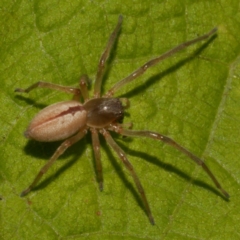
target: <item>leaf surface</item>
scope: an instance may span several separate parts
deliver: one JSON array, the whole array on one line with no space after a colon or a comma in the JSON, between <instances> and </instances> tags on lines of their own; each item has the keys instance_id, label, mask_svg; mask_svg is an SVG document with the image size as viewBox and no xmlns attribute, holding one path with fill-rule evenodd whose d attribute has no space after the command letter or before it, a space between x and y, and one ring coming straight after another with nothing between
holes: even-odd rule
<instances>
[{"instance_id":1,"label":"leaf surface","mask_svg":"<svg viewBox=\"0 0 240 240\"><path fill-rule=\"evenodd\" d=\"M240 197L239 189L240 163L239 133L240 129L240 44L239 2L234 0L217 2L201 1L136 1L132 2L84 1L24 1L1 1L0 11L2 22L0 29L1 38L0 73L1 88L0 93L1 104L0 113L0 147L1 159L0 164L1 228L0 233L3 239L196 239L239 239ZM131 104L123 122L133 122L134 129L145 129L157 131L172 138L204 160L231 196L230 201L226 201L218 191L205 172L176 150L154 140L125 138L113 135L117 142L127 154L137 173L144 187L156 222L155 226L150 225L141 200L131 177L115 154L109 148L102 137L100 137L104 180L104 191L100 192L97 184L90 136L86 137L67 151L44 176L36 188L25 197L21 198L19 193L27 187L40 169L48 160L60 143L40 143L24 139L23 133L33 116L42 108L52 103L70 99L69 95L45 89L38 89L28 94L15 94L14 89L20 87L25 88L40 80L70 86L77 86L81 74L88 74L94 84L99 58L115 25L120 14L124 17L122 29L109 61L102 88L105 91L150 59L161 54L183 42L205 33L218 25L218 35L209 41L196 44L149 70L135 81L122 88L115 96L130 98Z\"/></svg>"}]
</instances>

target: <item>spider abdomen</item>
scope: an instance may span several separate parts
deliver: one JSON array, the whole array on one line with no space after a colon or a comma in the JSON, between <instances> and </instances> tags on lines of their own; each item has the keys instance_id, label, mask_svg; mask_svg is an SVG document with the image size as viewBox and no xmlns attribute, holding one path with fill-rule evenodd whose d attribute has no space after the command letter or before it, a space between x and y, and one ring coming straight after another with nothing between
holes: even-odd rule
<instances>
[{"instance_id":1,"label":"spider abdomen","mask_svg":"<svg viewBox=\"0 0 240 240\"><path fill-rule=\"evenodd\" d=\"M90 100L83 105L84 108L87 112L87 125L90 127L98 128L102 128L107 126L112 123L116 122L120 122L123 118L124 114L124 110L121 102L120 99L116 98L95 98Z\"/></svg>"},{"instance_id":2,"label":"spider abdomen","mask_svg":"<svg viewBox=\"0 0 240 240\"><path fill-rule=\"evenodd\" d=\"M82 104L77 101L72 100L70 101L65 101L50 105L42 110L33 118L24 134L28 138L43 142L49 142L61 140L68 138L86 125L87 113L85 109L83 108Z\"/></svg>"}]
</instances>

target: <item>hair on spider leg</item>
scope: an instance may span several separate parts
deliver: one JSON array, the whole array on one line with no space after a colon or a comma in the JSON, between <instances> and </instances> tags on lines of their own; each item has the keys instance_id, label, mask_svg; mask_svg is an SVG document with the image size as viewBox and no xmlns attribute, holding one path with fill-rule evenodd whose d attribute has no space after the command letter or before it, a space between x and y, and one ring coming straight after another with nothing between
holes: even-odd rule
<instances>
[{"instance_id":1,"label":"hair on spider leg","mask_svg":"<svg viewBox=\"0 0 240 240\"><path fill-rule=\"evenodd\" d=\"M105 72L106 62L108 59L121 28L123 17L120 15L116 26L110 36L106 46L100 58L94 84L94 94L90 97L87 86L89 79L85 74L80 79L79 88L59 85L53 83L41 82L37 82L25 89L17 88L14 92L27 93L37 88L48 88L74 95L72 100L64 101L53 104L41 110L33 119L30 123L25 133L27 138L42 142L46 142L63 141L46 164L40 170L33 181L21 194L22 197L29 193L38 183L42 177L60 156L72 145L79 141L90 131L91 135L96 169L96 176L100 190L103 190L103 172L101 160L101 156L99 134L103 135L107 143L119 158L132 177L145 209L147 215L151 224L155 223L151 209L143 186L133 166L125 153L112 137L111 133L114 132L127 137L139 137L150 138L154 140L161 141L175 148L187 156L194 162L202 167L215 185L227 199L230 195L224 190L212 172L202 160L183 147L172 139L159 133L146 130L132 130L132 123L121 124L124 117L125 109L129 107L129 99L114 97L115 93L127 84L135 80L147 70L180 51L198 42L208 39L217 32L217 28L212 29L211 31L194 39L183 43L177 46L157 57L150 60L126 77L118 82L103 95L101 94L102 80ZM82 98L83 103L79 102Z\"/></svg>"}]
</instances>

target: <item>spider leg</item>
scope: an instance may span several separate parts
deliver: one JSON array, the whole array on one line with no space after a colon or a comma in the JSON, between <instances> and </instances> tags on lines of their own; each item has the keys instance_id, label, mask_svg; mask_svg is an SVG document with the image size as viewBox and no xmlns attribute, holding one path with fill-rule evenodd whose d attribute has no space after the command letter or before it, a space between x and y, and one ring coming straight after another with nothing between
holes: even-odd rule
<instances>
[{"instance_id":1,"label":"spider leg","mask_svg":"<svg viewBox=\"0 0 240 240\"><path fill-rule=\"evenodd\" d=\"M99 182L99 188L101 192L103 189L103 180L102 167L101 158L100 145L98 131L96 129L92 128L91 127L92 141L93 147L95 158L96 169L98 184Z\"/></svg>"},{"instance_id":2,"label":"spider leg","mask_svg":"<svg viewBox=\"0 0 240 240\"><path fill-rule=\"evenodd\" d=\"M212 180L216 186L222 193L226 198L229 198L229 194L223 189L219 182L211 171L204 162L204 161L199 158L183 147L170 138L163 135L162 134L150 131L137 131L124 129L118 124L117 124L113 126L108 130L112 130L120 134L125 136L136 137L146 137L162 141L167 144L177 149L186 155L196 163L202 167Z\"/></svg>"},{"instance_id":3,"label":"spider leg","mask_svg":"<svg viewBox=\"0 0 240 240\"><path fill-rule=\"evenodd\" d=\"M151 223L152 224L154 225L155 224L147 198L143 187L134 169L134 168L127 158L126 154L125 153L117 144L113 139L110 134L107 130L103 129L101 132L105 138L107 142L113 149L116 152L128 171L129 171L134 180L135 183L139 193L145 206L147 214Z\"/></svg>"},{"instance_id":4,"label":"spider leg","mask_svg":"<svg viewBox=\"0 0 240 240\"><path fill-rule=\"evenodd\" d=\"M74 95L73 99L79 99L79 98L81 94L79 89L77 88L65 86L60 85L46 82L40 81L33 84L27 88L25 89L19 88L15 89L15 92L23 92L28 93L34 89L37 88L45 88L52 89L60 91L67 93L73 94Z\"/></svg>"},{"instance_id":5,"label":"spider leg","mask_svg":"<svg viewBox=\"0 0 240 240\"><path fill-rule=\"evenodd\" d=\"M87 75L82 75L80 79L80 87L81 93L83 97L85 103L89 98L89 95L87 86L89 81L89 79Z\"/></svg>"},{"instance_id":6,"label":"spider leg","mask_svg":"<svg viewBox=\"0 0 240 240\"><path fill-rule=\"evenodd\" d=\"M106 96L110 97L114 95L116 91L117 91L126 84L129 83L134 80L141 75L149 68L156 65L157 64L173 55L183 49L200 41L207 39L211 36L216 33L217 29L218 28L214 28L208 33L189 41L185 42L166 52L160 56L157 57L147 62L128 76L115 84L105 95Z\"/></svg>"},{"instance_id":7,"label":"spider leg","mask_svg":"<svg viewBox=\"0 0 240 240\"><path fill-rule=\"evenodd\" d=\"M83 129L75 135L64 141L57 149L50 159L41 169L33 181L28 188L23 191L20 196L22 197L29 193L39 181L42 177L59 157L61 155L65 152L65 150L78 141L87 133L87 129Z\"/></svg>"},{"instance_id":8,"label":"spider leg","mask_svg":"<svg viewBox=\"0 0 240 240\"><path fill-rule=\"evenodd\" d=\"M106 62L108 58L112 48L114 44L121 27L123 17L120 15L118 19L118 22L108 41L107 45L101 57L98 65L98 69L96 77L96 79L94 87L94 96L96 97L100 97L101 86L104 72Z\"/></svg>"}]
</instances>

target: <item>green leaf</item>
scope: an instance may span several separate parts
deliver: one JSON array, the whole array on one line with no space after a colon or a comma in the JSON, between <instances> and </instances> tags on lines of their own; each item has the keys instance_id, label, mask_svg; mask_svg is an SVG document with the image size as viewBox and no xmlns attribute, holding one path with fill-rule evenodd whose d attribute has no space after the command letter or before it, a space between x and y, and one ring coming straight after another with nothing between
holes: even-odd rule
<instances>
[{"instance_id":1,"label":"green leaf","mask_svg":"<svg viewBox=\"0 0 240 240\"><path fill-rule=\"evenodd\" d=\"M89 1L4 1L0 2L1 22L0 32L1 36L0 73L1 88L0 95L1 102L0 115L0 151L1 157L0 166L1 226L0 235L2 239L170 239L239 239L240 197L239 187L240 178L239 143L240 121L240 15L238 0L224 1L144 1L137 0L133 2ZM150 139L124 138L114 135L117 142L127 154L137 173L145 189L156 223L153 227L149 222L142 202L131 177L118 158L101 137L104 184L104 191L100 192L97 184L90 135L70 148L66 152L43 177L37 187L25 197L21 198L19 193L28 186L42 166L46 163L60 143L40 143L24 139L23 133L33 116L42 108L52 103L70 99L69 95L45 89L38 89L28 94L15 94L14 89L19 87L24 88L40 80L64 85L77 86L81 74L87 74L94 80L100 56L115 25L120 14L124 17L122 29L117 43L111 56L103 85L105 91L150 59L161 54L182 42L192 39L218 26L218 35L209 41L196 44L149 70L135 81L122 88L116 95L129 98L131 105L123 122L133 122L134 129L147 129L160 132L174 139L206 162L231 197L229 201L225 200L206 174L201 168L175 149Z\"/></svg>"}]
</instances>

